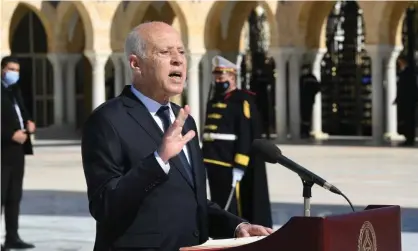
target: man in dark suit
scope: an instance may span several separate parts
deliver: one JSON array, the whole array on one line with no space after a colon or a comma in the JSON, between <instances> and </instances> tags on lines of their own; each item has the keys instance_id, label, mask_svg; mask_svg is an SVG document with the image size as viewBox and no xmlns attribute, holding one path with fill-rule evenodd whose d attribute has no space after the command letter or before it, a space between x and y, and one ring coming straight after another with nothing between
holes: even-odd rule
<instances>
[{"instance_id":1,"label":"man in dark suit","mask_svg":"<svg viewBox=\"0 0 418 251\"><path fill-rule=\"evenodd\" d=\"M35 246L21 240L18 234L18 223L20 204L22 194L25 158L25 154L33 154L32 145L29 135L35 131L35 124L31 120L23 102L19 87L16 83L19 79L19 73L20 67L19 62L14 58L9 56L3 58L1 62L1 79L2 83L1 88L1 205L4 209L6 234L4 247L1 249L21 249L32 248Z\"/></svg>"},{"instance_id":2,"label":"man in dark suit","mask_svg":"<svg viewBox=\"0 0 418 251\"><path fill-rule=\"evenodd\" d=\"M401 146L411 146L415 145L416 118L417 114L418 94L418 89L416 81L416 77L413 67L408 66L407 58L402 54L397 61L400 72L399 73L397 85L397 95L394 103L397 104L398 124L398 132L406 137L406 142L401 143Z\"/></svg>"},{"instance_id":3,"label":"man in dark suit","mask_svg":"<svg viewBox=\"0 0 418 251\"><path fill-rule=\"evenodd\" d=\"M300 130L302 138L309 138L312 124L312 117L313 107L315 102L315 98L316 94L320 91L320 83L312 72L310 64L303 65L302 74L300 78L300 102L301 124L301 128Z\"/></svg>"},{"instance_id":4,"label":"man in dark suit","mask_svg":"<svg viewBox=\"0 0 418 251\"><path fill-rule=\"evenodd\" d=\"M198 137L195 138L196 126L192 117L188 115L190 110L188 106L181 108L169 102L169 98L182 93L186 77L187 63L183 44L179 33L169 25L161 22L150 22L139 25L128 35L125 46L125 50L133 76L133 84L125 88L120 96L108 101L96 109L88 119L84 127L82 139L82 154L83 166L88 188L89 207L92 215L97 220L97 230L94 250L162 250L173 251L185 246L197 245L206 241L209 236L216 238L238 237L256 235L267 235L271 233L271 229L245 222L245 220L226 212L206 198L206 177Z\"/></svg>"}]
</instances>

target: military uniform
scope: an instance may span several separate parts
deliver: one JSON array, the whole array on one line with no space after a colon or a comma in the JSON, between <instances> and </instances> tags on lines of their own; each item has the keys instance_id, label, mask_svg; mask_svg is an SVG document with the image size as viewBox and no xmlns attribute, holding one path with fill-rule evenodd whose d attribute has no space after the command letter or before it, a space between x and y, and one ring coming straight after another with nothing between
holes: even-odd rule
<instances>
[{"instance_id":1,"label":"military uniform","mask_svg":"<svg viewBox=\"0 0 418 251\"><path fill-rule=\"evenodd\" d=\"M203 142L203 153L204 161L207 171L211 196L211 200L223 207L225 207L232 187L233 169L237 168L244 171L244 175L241 181L237 183L236 187L235 196L229 208L230 212L240 216L254 224L260 224L268 227L272 227L271 213L269 197L266 174L265 162L250 154L251 145L253 140L261 137L260 126L260 118L255 105L255 94L248 91L235 89L223 95L217 95L210 99L207 105L206 120L202 136Z\"/></svg>"}]
</instances>

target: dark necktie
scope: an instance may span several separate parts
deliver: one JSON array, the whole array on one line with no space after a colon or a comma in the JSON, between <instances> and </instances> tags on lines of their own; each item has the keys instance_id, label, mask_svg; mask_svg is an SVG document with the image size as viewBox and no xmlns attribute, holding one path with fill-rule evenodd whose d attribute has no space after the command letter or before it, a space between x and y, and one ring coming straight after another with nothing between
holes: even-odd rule
<instances>
[{"instance_id":1,"label":"dark necktie","mask_svg":"<svg viewBox=\"0 0 418 251\"><path fill-rule=\"evenodd\" d=\"M165 132L166 132L171 124L170 114L170 110L168 106L161 106L159 110L156 112L157 116L159 116L163 123L164 131ZM183 150L178 154L183 166L187 173L192 184L194 184L193 173L192 167L187 160Z\"/></svg>"}]
</instances>

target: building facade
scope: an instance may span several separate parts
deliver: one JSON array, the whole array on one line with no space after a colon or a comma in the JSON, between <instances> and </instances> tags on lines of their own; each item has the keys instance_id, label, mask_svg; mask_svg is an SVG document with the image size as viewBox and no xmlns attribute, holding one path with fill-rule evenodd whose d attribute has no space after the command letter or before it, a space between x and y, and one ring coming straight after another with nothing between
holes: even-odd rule
<instances>
[{"instance_id":1,"label":"building facade","mask_svg":"<svg viewBox=\"0 0 418 251\"><path fill-rule=\"evenodd\" d=\"M182 35L189 57L189 67L186 90L183 96L174 98L178 104L189 104L198 124L198 129L202 127L211 78L211 58L218 53L235 62L245 49L243 31L251 11L258 6L263 7L269 28L268 55L275 61L274 108L274 127L278 139L300 138L299 77L302 64L307 60L312 64L314 74L320 79L324 56L328 51L326 35L329 17L338 2L330 1L188 1L11 1L1 0L1 56L13 54L20 58L22 66L20 80L24 97L40 129L38 135L53 135L57 132L77 132L90 112L106 100L119 94L125 84L130 84L130 72L123 53L125 37L131 29L142 22L156 20L172 24ZM371 62L370 71L370 115L371 136L376 141L399 138L397 131L396 106L392 104L396 94L396 59L403 50L402 31L406 10L411 3L406 1L380 2L356 1L361 16L364 33L362 44ZM312 133L318 138L324 138L327 134L323 132L322 97L319 93L314 101Z\"/></svg>"}]
</instances>

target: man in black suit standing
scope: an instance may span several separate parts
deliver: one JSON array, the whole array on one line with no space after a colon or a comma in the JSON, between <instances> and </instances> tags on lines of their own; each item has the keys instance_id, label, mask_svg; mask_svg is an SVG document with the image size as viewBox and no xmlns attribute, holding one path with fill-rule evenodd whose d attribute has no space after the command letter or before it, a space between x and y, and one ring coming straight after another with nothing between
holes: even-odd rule
<instances>
[{"instance_id":1,"label":"man in black suit standing","mask_svg":"<svg viewBox=\"0 0 418 251\"><path fill-rule=\"evenodd\" d=\"M400 71L399 72L397 84L397 94L395 99L394 104L397 104L398 124L398 132L406 137L406 141L400 144L400 146L415 146L416 122L418 99L418 87L416 81L416 76L414 72L413 66L409 66L407 59L404 55L400 55L397 61L398 65Z\"/></svg>"},{"instance_id":2,"label":"man in black suit standing","mask_svg":"<svg viewBox=\"0 0 418 251\"><path fill-rule=\"evenodd\" d=\"M194 120L189 114L190 109L187 105L183 108L169 102L169 98L182 93L186 76L187 64L184 46L179 33L170 25L160 22L148 22L135 27L126 39L125 50L133 76L133 84L125 87L121 95L104 103L91 114L84 127L82 138L82 157L84 171L87 183L90 212L97 222L97 230L94 250L162 250L173 251L185 246L199 245L210 237L217 238L239 237L255 235L269 235L272 229L248 223L244 220L225 211L215 204L207 200L205 171Z\"/></svg>"},{"instance_id":3,"label":"man in black suit standing","mask_svg":"<svg viewBox=\"0 0 418 251\"><path fill-rule=\"evenodd\" d=\"M1 166L1 205L4 209L6 234L4 248L2 245L1 249L23 249L32 248L35 246L21 240L18 234L18 222L21 198L22 194L25 158L25 154L33 154L32 144L29 135L35 131L35 124L31 120L23 102L19 87L16 83L19 79L20 64L15 58L8 56L2 59L1 64Z\"/></svg>"}]
</instances>

